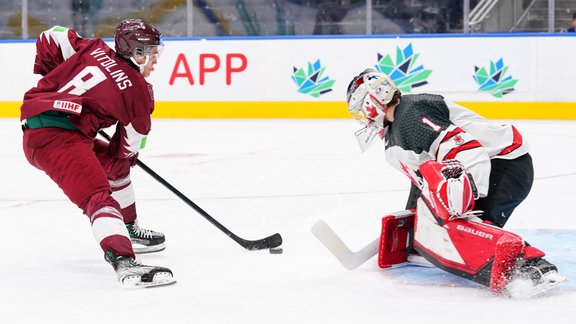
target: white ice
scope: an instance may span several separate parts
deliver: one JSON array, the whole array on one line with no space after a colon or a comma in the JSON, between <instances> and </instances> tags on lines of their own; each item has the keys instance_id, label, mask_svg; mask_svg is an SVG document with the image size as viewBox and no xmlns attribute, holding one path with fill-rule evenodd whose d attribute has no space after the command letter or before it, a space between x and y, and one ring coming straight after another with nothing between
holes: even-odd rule
<instances>
[{"instance_id":1,"label":"white ice","mask_svg":"<svg viewBox=\"0 0 576 324\"><path fill-rule=\"evenodd\" d=\"M247 239L259 239L278 232L284 237L284 255L273 255L263 251L250 252L243 249L140 169L132 169L141 225L166 233L167 249L159 254L141 256L144 263L171 267L178 281L175 286L129 291L121 288L92 235L87 217L65 197L46 175L30 166L23 156L21 131L17 119L0 119L0 136L2 140L0 184L1 249L0 274L0 323L316 323L573 323L576 316L576 289L572 281L547 296L521 301L492 296L486 289L439 272L428 277L424 275L408 276L419 269L386 271L378 270L375 257L355 271L347 271L312 235L309 230L318 219L325 219L354 251L378 237L381 216L403 209L408 191L409 180L386 164L381 144L361 155L352 133L358 128L353 120L156 120L141 160L237 235ZM506 228L523 233L535 247L542 241L549 256L571 280L576 280L574 237L576 223L573 203L576 196L575 177L576 122L546 121L513 121L530 144L537 176L531 194L515 212Z\"/></svg>"}]
</instances>

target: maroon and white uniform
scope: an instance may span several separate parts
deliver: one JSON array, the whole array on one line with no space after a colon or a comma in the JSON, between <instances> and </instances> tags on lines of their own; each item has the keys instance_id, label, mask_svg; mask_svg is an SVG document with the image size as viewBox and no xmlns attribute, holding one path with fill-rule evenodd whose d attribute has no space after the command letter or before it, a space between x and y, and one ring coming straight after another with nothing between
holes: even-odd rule
<instances>
[{"instance_id":1,"label":"maroon and white uniform","mask_svg":"<svg viewBox=\"0 0 576 324\"><path fill-rule=\"evenodd\" d=\"M37 86L26 92L21 110L21 119L26 119L49 110L59 111L70 114L69 121L83 134L89 138L94 138L99 130L117 124L117 129L112 144L118 158L127 158L138 152L151 127L151 114L154 108L154 101L152 87L137 70L124 60L116 56L114 51L100 39L81 39L73 29L55 27L40 34L37 43L37 53L34 66L34 73L43 75Z\"/></svg>"},{"instance_id":2,"label":"maroon and white uniform","mask_svg":"<svg viewBox=\"0 0 576 324\"><path fill-rule=\"evenodd\" d=\"M151 116L154 106L152 87L132 64L117 56L115 52L100 39L83 39L72 29L57 26L41 34L38 38L34 72L43 76L36 86L26 93L21 108L21 117L24 127L24 152L29 162L49 175L72 201L90 217L94 234L104 251L110 251L117 255L134 257L129 237L124 224L135 220L136 214L133 191L130 179L130 158L135 156L144 145L146 137L151 128ZM109 144L95 139L99 130L116 124L116 131Z\"/></svg>"}]
</instances>

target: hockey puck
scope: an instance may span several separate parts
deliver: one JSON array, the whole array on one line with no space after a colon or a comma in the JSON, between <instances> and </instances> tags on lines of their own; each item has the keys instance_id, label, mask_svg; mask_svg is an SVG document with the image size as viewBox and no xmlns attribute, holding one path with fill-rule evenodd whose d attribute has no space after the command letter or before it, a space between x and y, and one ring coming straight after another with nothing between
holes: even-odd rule
<instances>
[{"instance_id":1,"label":"hockey puck","mask_svg":"<svg viewBox=\"0 0 576 324\"><path fill-rule=\"evenodd\" d=\"M269 251L270 254L281 254L283 253L283 249L281 248L270 248Z\"/></svg>"}]
</instances>

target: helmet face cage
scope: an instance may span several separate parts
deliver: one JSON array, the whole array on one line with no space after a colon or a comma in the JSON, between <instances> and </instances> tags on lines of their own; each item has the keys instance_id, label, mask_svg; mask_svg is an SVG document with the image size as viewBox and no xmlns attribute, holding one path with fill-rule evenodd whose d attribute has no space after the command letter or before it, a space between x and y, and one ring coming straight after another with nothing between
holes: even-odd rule
<instances>
[{"instance_id":1,"label":"helmet face cage","mask_svg":"<svg viewBox=\"0 0 576 324\"><path fill-rule=\"evenodd\" d=\"M133 53L132 52L132 57L137 58L139 57L154 56L158 59L163 51L163 45L162 43L159 45L146 45L139 47L135 47Z\"/></svg>"},{"instance_id":2,"label":"helmet face cage","mask_svg":"<svg viewBox=\"0 0 576 324\"><path fill-rule=\"evenodd\" d=\"M115 42L115 49L118 54L126 59L130 59L134 57L145 57L151 55L157 55L160 53L163 46L160 32L152 25L140 19L129 19L123 21L117 26L114 34ZM155 47L158 51L153 51Z\"/></svg>"},{"instance_id":3,"label":"helmet face cage","mask_svg":"<svg viewBox=\"0 0 576 324\"><path fill-rule=\"evenodd\" d=\"M387 110L386 105L392 100L394 93L397 89L395 84L386 74L378 72L372 69L367 69L353 79L348 88L347 97L348 109L350 113L358 122L367 127L383 128L384 118Z\"/></svg>"}]
</instances>

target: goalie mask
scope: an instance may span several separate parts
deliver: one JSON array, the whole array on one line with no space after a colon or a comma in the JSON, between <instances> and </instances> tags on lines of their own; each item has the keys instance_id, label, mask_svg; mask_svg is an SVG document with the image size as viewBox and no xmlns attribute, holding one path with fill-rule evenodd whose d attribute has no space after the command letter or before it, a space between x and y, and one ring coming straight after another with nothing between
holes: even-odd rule
<instances>
[{"instance_id":1,"label":"goalie mask","mask_svg":"<svg viewBox=\"0 0 576 324\"><path fill-rule=\"evenodd\" d=\"M152 55L158 57L163 47L162 37L160 32L151 24L139 19L128 19L121 22L116 28L114 33L115 45L115 51L122 57L130 61L140 68L142 74L144 66L150 61ZM136 58L145 58L144 63L140 64L136 61Z\"/></svg>"},{"instance_id":2,"label":"goalie mask","mask_svg":"<svg viewBox=\"0 0 576 324\"><path fill-rule=\"evenodd\" d=\"M360 145L362 151L365 151L374 141L377 137L384 138L384 122L387 109L386 105L391 101L397 89L395 84L388 75L377 71L373 69L366 69L352 80L349 85L347 91L347 97L348 111L364 128L355 133Z\"/></svg>"}]
</instances>

